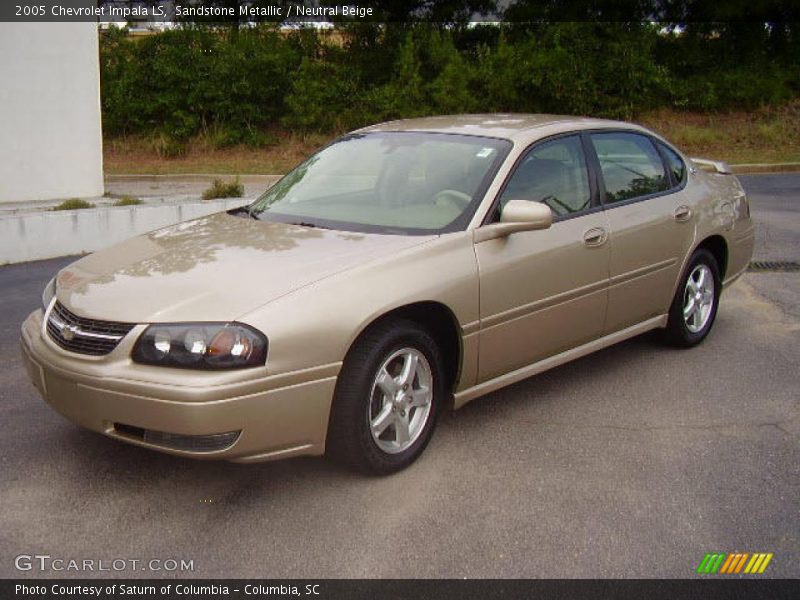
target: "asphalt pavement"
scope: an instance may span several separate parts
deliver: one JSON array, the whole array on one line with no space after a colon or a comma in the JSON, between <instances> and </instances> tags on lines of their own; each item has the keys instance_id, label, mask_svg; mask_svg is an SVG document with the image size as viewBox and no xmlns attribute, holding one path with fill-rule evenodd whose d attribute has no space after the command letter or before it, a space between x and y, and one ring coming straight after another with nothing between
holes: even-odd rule
<instances>
[{"instance_id":1,"label":"asphalt pavement","mask_svg":"<svg viewBox=\"0 0 800 600\"><path fill-rule=\"evenodd\" d=\"M442 419L427 452L408 470L388 478L369 478L348 472L320 458L249 465L184 460L124 444L75 427L46 406L28 382L19 357L18 329L27 313L39 305L40 292L51 275L71 258L0 267L0 329L6 348L0 368L0 577L80 576L305 577L467 577L692 577L706 552L773 552L765 577L800 577L800 385L800 273L750 273L724 294L716 326L704 344L690 351L666 348L652 335L642 336L489 395ZM742 176L759 229L756 258L800 261L800 174ZM122 572L17 571L15 556L39 554L65 560L129 561ZM193 561L193 571L149 572L129 560Z\"/></svg>"}]
</instances>

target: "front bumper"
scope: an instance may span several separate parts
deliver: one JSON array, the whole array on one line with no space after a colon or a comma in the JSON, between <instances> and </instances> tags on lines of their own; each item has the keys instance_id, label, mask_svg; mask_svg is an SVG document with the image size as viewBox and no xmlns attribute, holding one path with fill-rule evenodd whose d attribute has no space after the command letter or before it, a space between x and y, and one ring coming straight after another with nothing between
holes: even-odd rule
<instances>
[{"instance_id":1,"label":"front bumper","mask_svg":"<svg viewBox=\"0 0 800 600\"><path fill-rule=\"evenodd\" d=\"M138 365L130 360L130 349L142 327L135 328L112 353L103 357L86 357L62 350L49 339L43 328L43 312L38 310L30 314L22 325L21 340L23 360L30 379L44 399L61 414L78 425L130 443L180 456L252 462L302 455L318 455L324 453L330 407L341 362L284 374L270 374L266 368L223 372L200 372ZM165 438L137 436L139 431L165 432L178 436L208 436L228 432L241 432L232 444L220 450L202 451L179 449L148 440Z\"/></svg>"}]
</instances>

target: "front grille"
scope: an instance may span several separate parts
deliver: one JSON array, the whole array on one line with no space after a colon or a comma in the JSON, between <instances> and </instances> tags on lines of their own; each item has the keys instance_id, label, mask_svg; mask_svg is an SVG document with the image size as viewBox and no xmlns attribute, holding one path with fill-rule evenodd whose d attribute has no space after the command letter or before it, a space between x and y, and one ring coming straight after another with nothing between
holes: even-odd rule
<instances>
[{"instance_id":1,"label":"front grille","mask_svg":"<svg viewBox=\"0 0 800 600\"><path fill-rule=\"evenodd\" d=\"M135 324L101 321L80 317L72 313L57 301L50 313L47 323L48 334L55 343L66 350L77 353L98 356L105 355L111 352L128 332L133 328Z\"/></svg>"}]
</instances>

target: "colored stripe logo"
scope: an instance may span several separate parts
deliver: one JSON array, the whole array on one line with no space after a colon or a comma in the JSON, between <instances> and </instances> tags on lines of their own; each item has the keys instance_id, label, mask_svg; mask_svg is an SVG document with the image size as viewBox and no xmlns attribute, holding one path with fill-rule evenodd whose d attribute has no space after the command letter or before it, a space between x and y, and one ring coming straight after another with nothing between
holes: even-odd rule
<instances>
[{"instance_id":1,"label":"colored stripe logo","mask_svg":"<svg viewBox=\"0 0 800 600\"><path fill-rule=\"evenodd\" d=\"M696 571L699 574L763 574L773 557L773 553L706 553Z\"/></svg>"}]
</instances>

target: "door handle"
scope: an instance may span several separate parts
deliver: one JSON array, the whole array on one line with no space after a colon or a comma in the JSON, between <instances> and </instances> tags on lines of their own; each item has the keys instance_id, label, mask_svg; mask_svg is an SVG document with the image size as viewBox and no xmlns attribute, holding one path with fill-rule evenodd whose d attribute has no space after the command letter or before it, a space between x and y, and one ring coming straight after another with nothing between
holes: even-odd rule
<instances>
[{"instance_id":1,"label":"door handle","mask_svg":"<svg viewBox=\"0 0 800 600\"><path fill-rule=\"evenodd\" d=\"M688 206L682 205L675 209L674 213L674 219L679 222L687 222L692 216L692 211Z\"/></svg>"},{"instance_id":2,"label":"door handle","mask_svg":"<svg viewBox=\"0 0 800 600\"><path fill-rule=\"evenodd\" d=\"M608 239L608 233L605 228L600 227L596 227L590 229L584 233L583 240L585 245L591 247L595 247L603 245Z\"/></svg>"}]
</instances>

